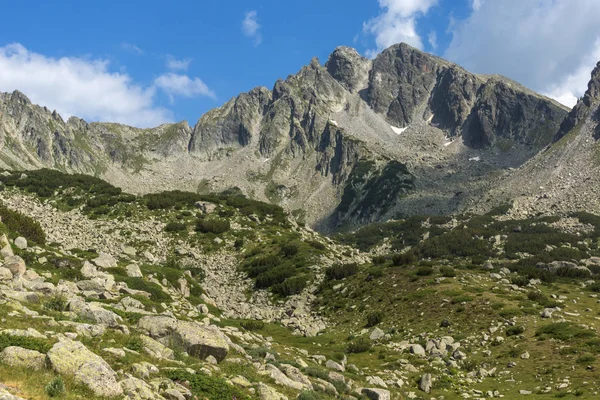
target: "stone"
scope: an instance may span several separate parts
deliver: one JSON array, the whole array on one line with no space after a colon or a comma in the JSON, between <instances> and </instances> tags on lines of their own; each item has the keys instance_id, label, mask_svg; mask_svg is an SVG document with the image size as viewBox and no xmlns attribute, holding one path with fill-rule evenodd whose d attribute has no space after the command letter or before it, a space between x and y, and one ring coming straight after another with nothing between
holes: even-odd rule
<instances>
[{"instance_id":1,"label":"stone","mask_svg":"<svg viewBox=\"0 0 600 400\"><path fill-rule=\"evenodd\" d=\"M409 348L411 353L418 356L425 356L426 354L425 349L419 344L411 344Z\"/></svg>"},{"instance_id":2,"label":"stone","mask_svg":"<svg viewBox=\"0 0 600 400\"><path fill-rule=\"evenodd\" d=\"M80 271L83 277L86 278L93 278L97 276L98 276L98 274L97 267L91 263L87 261L85 261Z\"/></svg>"},{"instance_id":3,"label":"stone","mask_svg":"<svg viewBox=\"0 0 600 400\"><path fill-rule=\"evenodd\" d=\"M50 349L47 354L47 360L48 364L53 370L59 374L72 377L76 381L88 387L96 396L111 397L119 396L123 394L123 390L117 382L117 374L103 359L89 350L80 342L65 338L63 338Z\"/></svg>"},{"instance_id":4,"label":"stone","mask_svg":"<svg viewBox=\"0 0 600 400\"><path fill-rule=\"evenodd\" d=\"M265 367L266 371L271 378L278 384L298 391L302 390L306 388L304 384L298 382L291 379L287 376L273 364L266 364Z\"/></svg>"},{"instance_id":5,"label":"stone","mask_svg":"<svg viewBox=\"0 0 600 400\"><path fill-rule=\"evenodd\" d=\"M142 278L143 276L139 266L136 264L130 264L125 267L125 269L128 277L138 278Z\"/></svg>"},{"instance_id":6,"label":"stone","mask_svg":"<svg viewBox=\"0 0 600 400\"><path fill-rule=\"evenodd\" d=\"M0 400L26 400L22 398L12 394L1 385L0 386Z\"/></svg>"},{"instance_id":7,"label":"stone","mask_svg":"<svg viewBox=\"0 0 600 400\"><path fill-rule=\"evenodd\" d=\"M43 369L45 365L45 360L46 356L44 354L37 351L27 349L15 346L11 346L5 348L0 354L0 361L4 364L14 367L23 367L37 371Z\"/></svg>"},{"instance_id":8,"label":"stone","mask_svg":"<svg viewBox=\"0 0 600 400\"><path fill-rule=\"evenodd\" d=\"M161 393L164 398L168 400L186 400L186 397L179 391L175 389L171 388L165 390Z\"/></svg>"},{"instance_id":9,"label":"stone","mask_svg":"<svg viewBox=\"0 0 600 400\"><path fill-rule=\"evenodd\" d=\"M282 394L278 392L273 388L263 383L259 383L257 386L257 390L260 400L288 400L288 398Z\"/></svg>"},{"instance_id":10,"label":"stone","mask_svg":"<svg viewBox=\"0 0 600 400\"><path fill-rule=\"evenodd\" d=\"M530 354L526 351L520 355L520 358L523 359L528 359L530 358Z\"/></svg>"},{"instance_id":11,"label":"stone","mask_svg":"<svg viewBox=\"0 0 600 400\"><path fill-rule=\"evenodd\" d=\"M229 348L227 341L217 327L213 326L205 326L194 322L182 321L178 320L172 335L174 342L182 345L189 355L204 359L211 354L220 363L227 355Z\"/></svg>"},{"instance_id":12,"label":"stone","mask_svg":"<svg viewBox=\"0 0 600 400\"><path fill-rule=\"evenodd\" d=\"M157 374L161 371L154 365L150 363L142 361L142 362L132 364L131 369L132 373L138 377L138 378L148 380L152 374Z\"/></svg>"},{"instance_id":13,"label":"stone","mask_svg":"<svg viewBox=\"0 0 600 400\"><path fill-rule=\"evenodd\" d=\"M141 318L138 322L137 327L152 338L162 338L171 334L177 324L177 320L173 317L158 315L160 316L145 316Z\"/></svg>"},{"instance_id":14,"label":"stone","mask_svg":"<svg viewBox=\"0 0 600 400\"><path fill-rule=\"evenodd\" d=\"M24 274L26 270L26 265L23 259L19 256L9 256L4 259L5 263L1 266L7 269L11 272L13 276L20 275Z\"/></svg>"},{"instance_id":15,"label":"stone","mask_svg":"<svg viewBox=\"0 0 600 400\"><path fill-rule=\"evenodd\" d=\"M68 307L69 310L75 312L80 317L92 321L97 324L105 325L109 327L115 328L123 323L123 319L118 315L112 311L103 308L100 303L87 303L77 299L75 299L69 302Z\"/></svg>"},{"instance_id":16,"label":"stone","mask_svg":"<svg viewBox=\"0 0 600 400\"><path fill-rule=\"evenodd\" d=\"M423 374L419 382L419 389L427 393L430 393L432 385L432 378L431 374L427 373Z\"/></svg>"},{"instance_id":17,"label":"stone","mask_svg":"<svg viewBox=\"0 0 600 400\"><path fill-rule=\"evenodd\" d=\"M27 249L28 245L27 241L24 237L18 236L14 241L15 246L20 249L23 250Z\"/></svg>"},{"instance_id":18,"label":"stone","mask_svg":"<svg viewBox=\"0 0 600 400\"><path fill-rule=\"evenodd\" d=\"M368 399L373 400L391 400L391 398L390 391L385 389L373 388L363 388L361 392L361 394L365 395Z\"/></svg>"},{"instance_id":19,"label":"stone","mask_svg":"<svg viewBox=\"0 0 600 400\"><path fill-rule=\"evenodd\" d=\"M305 375L297 368L291 365L287 364L281 364L280 367L281 371L290 379L303 385L308 389L312 390L313 386L309 378Z\"/></svg>"},{"instance_id":20,"label":"stone","mask_svg":"<svg viewBox=\"0 0 600 400\"><path fill-rule=\"evenodd\" d=\"M125 397L131 399L150 400L158 400L162 398L153 391L151 386L144 381L133 376L129 376L128 378L121 381L119 385L124 395L128 397Z\"/></svg>"},{"instance_id":21,"label":"stone","mask_svg":"<svg viewBox=\"0 0 600 400\"><path fill-rule=\"evenodd\" d=\"M171 360L175 358L173 350L167 347L161 343L145 335L139 335L142 342L143 350L147 353L154 358L159 359L171 359Z\"/></svg>"},{"instance_id":22,"label":"stone","mask_svg":"<svg viewBox=\"0 0 600 400\"><path fill-rule=\"evenodd\" d=\"M0 267L0 281L8 281L12 280L13 276L11 271L7 268L3 267Z\"/></svg>"},{"instance_id":23,"label":"stone","mask_svg":"<svg viewBox=\"0 0 600 400\"><path fill-rule=\"evenodd\" d=\"M111 255L107 253L101 252L100 252L98 257L92 260L93 263L97 266L103 268L113 268L117 267L117 260Z\"/></svg>"},{"instance_id":24,"label":"stone","mask_svg":"<svg viewBox=\"0 0 600 400\"><path fill-rule=\"evenodd\" d=\"M385 334L382 329L375 327L377 328L374 328L369 337L372 340L378 340L384 337L385 335Z\"/></svg>"},{"instance_id":25,"label":"stone","mask_svg":"<svg viewBox=\"0 0 600 400\"><path fill-rule=\"evenodd\" d=\"M340 372L344 372L345 370L344 366L332 360L327 360L326 364L325 365L327 368L335 370Z\"/></svg>"}]
</instances>

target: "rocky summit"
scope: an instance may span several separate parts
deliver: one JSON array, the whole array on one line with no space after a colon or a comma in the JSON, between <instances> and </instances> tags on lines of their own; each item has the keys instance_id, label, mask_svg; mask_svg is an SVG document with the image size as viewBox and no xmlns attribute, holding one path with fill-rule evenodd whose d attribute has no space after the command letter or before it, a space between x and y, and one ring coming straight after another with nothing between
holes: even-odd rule
<instances>
[{"instance_id":1,"label":"rocky summit","mask_svg":"<svg viewBox=\"0 0 600 400\"><path fill-rule=\"evenodd\" d=\"M5 143L0 152L0 166L11 169L54 168L65 172L91 174L135 193L155 192L161 189L177 189L205 193L235 189L252 198L281 205L298 219L325 231L385 220L400 215L445 213L463 210L489 189L489 181L511 168L519 167L551 142L568 112L566 108L504 77L473 74L456 65L403 44L391 46L371 61L348 47L336 48L324 66L315 58L297 74L276 82L271 90L261 87L242 94L202 116L193 128L184 122L143 129L108 123L90 123L72 116L66 122L57 113L33 104L20 92L0 93L0 127Z\"/></svg>"},{"instance_id":2,"label":"rocky summit","mask_svg":"<svg viewBox=\"0 0 600 400\"><path fill-rule=\"evenodd\" d=\"M600 64L593 70L587 91L572 111L503 77L472 74L449 62L399 43L370 60L347 47L337 48L324 65L314 59L297 74L276 82L272 90L256 88L203 115L193 128L185 122L144 129L68 118L33 104L20 92L0 94L0 280L0 400L40 399L223 400L545 399L559 397L591 399L599 398L600 316L600 207L599 198Z\"/></svg>"}]
</instances>

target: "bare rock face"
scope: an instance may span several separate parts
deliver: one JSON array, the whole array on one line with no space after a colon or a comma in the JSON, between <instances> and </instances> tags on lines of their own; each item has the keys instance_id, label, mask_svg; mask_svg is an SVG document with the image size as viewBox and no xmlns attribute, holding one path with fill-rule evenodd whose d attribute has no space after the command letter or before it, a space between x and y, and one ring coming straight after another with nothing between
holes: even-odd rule
<instances>
[{"instance_id":1,"label":"bare rock face","mask_svg":"<svg viewBox=\"0 0 600 400\"><path fill-rule=\"evenodd\" d=\"M113 397L122 395L123 391L117 380L117 374L103 359L89 350L80 342L65 338L53 346L47 353L47 359L50 366L58 373L64 375L73 377L76 381L88 387L95 395L105 397Z\"/></svg>"}]
</instances>

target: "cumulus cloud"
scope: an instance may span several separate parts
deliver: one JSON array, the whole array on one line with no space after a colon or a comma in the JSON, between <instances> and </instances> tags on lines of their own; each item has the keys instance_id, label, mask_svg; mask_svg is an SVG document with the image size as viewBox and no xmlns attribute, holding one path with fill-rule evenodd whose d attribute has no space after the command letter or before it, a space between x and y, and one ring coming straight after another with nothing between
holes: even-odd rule
<instances>
[{"instance_id":1,"label":"cumulus cloud","mask_svg":"<svg viewBox=\"0 0 600 400\"><path fill-rule=\"evenodd\" d=\"M389 46L400 42L404 42L418 48L423 49L423 41L417 32L416 26L418 17L427 13L437 2L437 0L379 0L379 5L382 10L380 15L366 22L363 26L363 31L375 37L376 48L368 50L367 54L372 57Z\"/></svg>"},{"instance_id":2,"label":"cumulus cloud","mask_svg":"<svg viewBox=\"0 0 600 400\"><path fill-rule=\"evenodd\" d=\"M188 59L177 59L172 56L168 55L170 56L167 56L167 62L166 64L168 69L172 70L176 70L187 71L192 60Z\"/></svg>"},{"instance_id":3,"label":"cumulus cloud","mask_svg":"<svg viewBox=\"0 0 600 400\"><path fill-rule=\"evenodd\" d=\"M216 97L214 92L199 78L190 78L189 76L172 73L166 73L155 79L154 83L156 87L162 90L169 95L171 102L174 101L175 96L191 97L200 96L207 96L212 98Z\"/></svg>"},{"instance_id":4,"label":"cumulus cloud","mask_svg":"<svg viewBox=\"0 0 600 400\"><path fill-rule=\"evenodd\" d=\"M494 1L472 0L473 13L464 21L457 22L453 28L453 38L444 56L475 72L484 73L500 73L518 81L535 90L547 94L569 106L573 105L576 99L584 93L591 70L600 58L600 26L597 22L597 17L600 13L600 2L596 0L578 0L575 5L571 0L534 1L512 0Z\"/></svg>"},{"instance_id":5,"label":"cumulus cloud","mask_svg":"<svg viewBox=\"0 0 600 400\"><path fill-rule=\"evenodd\" d=\"M75 115L91 121L113 121L138 126L153 126L172 120L171 112L154 104L155 90L154 86L144 87L136 83L126 74L108 71L108 61L73 57L52 58L30 51L20 44L15 43L0 48L0 91L10 92L14 90L19 90L26 94L33 102L56 110L64 117Z\"/></svg>"},{"instance_id":6,"label":"cumulus cloud","mask_svg":"<svg viewBox=\"0 0 600 400\"><path fill-rule=\"evenodd\" d=\"M246 13L243 21L242 22L242 31L244 35L254 40L255 46L258 46L262 41L262 35L260 31L261 26L258 21L257 11L252 10Z\"/></svg>"}]
</instances>

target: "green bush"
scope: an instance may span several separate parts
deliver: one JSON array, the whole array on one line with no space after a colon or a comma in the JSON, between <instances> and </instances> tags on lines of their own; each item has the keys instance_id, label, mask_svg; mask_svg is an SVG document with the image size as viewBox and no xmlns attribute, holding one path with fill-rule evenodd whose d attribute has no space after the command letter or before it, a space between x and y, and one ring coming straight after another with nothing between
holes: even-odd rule
<instances>
[{"instance_id":1,"label":"green bush","mask_svg":"<svg viewBox=\"0 0 600 400\"><path fill-rule=\"evenodd\" d=\"M57 311L61 312L66 310L67 306L67 299L64 295L56 294L43 303L44 308L49 309L47 310Z\"/></svg>"},{"instance_id":2,"label":"green bush","mask_svg":"<svg viewBox=\"0 0 600 400\"><path fill-rule=\"evenodd\" d=\"M587 279L591 277L590 271L586 269L578 268L564 267L556 269L555 274L560 277L578 279Z\"/></svg>"},{"instance_id":3,"label":"green bush","mask_svg":"<svg viewBox=\"0 0 600 400\"><path fill-rule=\"evenodd\" d=\"M249 331L256 331L260 330L264 328L265 324L263 321L255 320L245 320L240 322L240 326L244 329L248 330Z\"/></svg>"},{"instance_id":4,"label":"green bush","mask_svg":"<svg viewBox=\"0 0 600 400\"><path fill-rule=\"evenodd\" d=\"M207 233L221 234L228 231L230 228L230 224L229 220L223 219L219 219L216 218L212 219L198 219L196 226L196 232Z\"/></svg>"},{"instance_id":5,"label":"green bush","mask_svg":"<svg viewBox=\"0 0 600 400\"><path fill-rule=\"evenodd\" d=\"M303 391L298 395L297 400L319 400L321 399L316 392L312 391Z\"/></svg>"},{"instance_id":6,"label":"green bush","mask_svg":"<svg viewBox=\"0 0 600 400\"><path fill-rule=\"evenodd\" d=\"M213 400L250 400L250 398L241 390L227 383L224 379L219 377L206 375L202 373L198 373L194 374L184 370L165 370L166 377L176 382L186 382L186 386L192 391L193 395L201 399L206 398Z\"/></svg>"},{"instance_id":7,"label":"green bush","mask_svg":"<svg viewBox=\"0 0 600 400\"><path fill-rule=\"evenodd\" d=\"M47 353L52 346L50 342L46 340L42 339L35 338L23 336L12 336L4 333L0 333L0 351L4 350L6 347L15 346L21 347L26 349L33 350L37 351L41 353Z\"/></svg>"},{"instance_id":8,"label":"green bush","mask_svg":"<svg viewBox=\"0 0 600 400\"><path fill-rule=\"evenodd\" d=\"M185 223L175 222L170 222L166 224L165 229L164 227L165 232L175 232L184 231L187 229L187 225Z\"/></svg>"},{"instance_id":9,"label":"green bush","mask_svg":"<svg viewBox=\"0 0 600 400\"><path fill-rule=\"evenodd\" d=\"M289 296L301 293L303 289L307 286L308 277L303 275L299 275L288 278L283 282L272 287L272 291L283 296Z\"/></svg>"},{"instance_id":10,"label":"green bush","mask_svg":"<svg viewBox=\"0 0 600 400\"><path fill-rule=\"evenodd\" d=\"M372 257L372 263L375 265L380 265L385 264L387 260L385 256L376 256Z\"/></svg>"},{"instance_id":11,"label":"green bush","mask_svg":"<svg viewBox=\"0 0 600 400\"><path fill-rule=\"evenodd\" d=\"M31 218L18 212L11 210L4 206L0 206L0 217L2 222L11 233L14 233L14 236L23 236L29 241L33 242L39 245L44 245L46 241L45 233L38 222Z\"/></svg>"},{"instance_id":12,"label":"green bush","mask_svg":"<svg viewBox=\"0 0 600 400\"><path fill-rule=\"evenodd\" d=\"M65 386L63 381L61 377L56 377L46 385L44 389L46 393L49 397L56 397L62 394L65 390Z\"/></svg>"},{"instance_id":13,"label":"green bush","mask_svg":"<svg viewBox=\"0 0 600 400\"><path fill-rule=\"evenodd\" d=\"M563 341L569 341L578 338L589 338L595 336L594 332L575 324L568 322L559 322L557 323L552 323L539 328L536 332L536 336L544 338L547 337Z\"/></svg>"},{"instance_id":14,"label":"green bush","mask_svg":"<svg viewBox=\"0 0 600 400\"><path fill-rule=\"evenodd\" d=\"M521 334L524 333L525 329L523 326L512 326L506 329L506 336L516 336Z\"/></svg>"},{"instance_id":15,"label":"green bush","mask_svg":"<svg viewBox=\"0 0 600 400\"><path fill-rule=\"evenodd\" d=\"M326 279L331 280L340 280L357 274L359 269L358 263L350 263L348 264L335 264L328 268L325 272Z\"/></svg>"},{"instance_id":16,"label":"green bush","mask_svg":"<svg viewBox=\"0 0 600 400\"><path fill-rule=\"evenodd\" d=\"M440 272L443 277L450 277L448 278L456 277L456 272L454 268L447 266L444 266L440 267Z\"/></svg>"},{"instance_id":17,"label":"green bush","mask_svg":"<svg viewBox=\"0 0 600 400\"><path fill-rule=\"evenodd\" d=\"M369 313L367 316L367 322L366 326L369 327L373 327L379 324L383 321L384 315L385 314L381 311L376 311Z\"/></svg>"},{"instance_id":18,"label":"green bush","mask_svg":"<svg viewBox=\"0 0 600 400\"><path fill-rule=\"evenodd\" d=\"M282 246L281 247L281 253L286 257L292 257L298 254L300 245L296 242L289 242L291 243L287 243Z\"/></svg>"},{"instance_id":19,"label":"green bush","mask_svg":"<svg viewBox=\"0 0 600 400\"><path fill-rule=\"evenodd\" d=\"M372 347L372 341L369 339L365 337L359 337L359 338L355 340L350 342L347 347L348 354L349 353L363 353L369 351Z\"/></svg>"},{"instance_id":20,"label":"green bush","mask_svg":"<svg viewBox=\"0 0 600 400\"><path fill-rule=\"evenodd\" d=\"M124 347L131 350L141 352L143 349L143 343L140 337L138 336L130 336L130 337L125 344Z\"/></svg>"},{"instance_id":21,"label":"green bush","mask_svg":"<svg viewBox=\"0 0 600 400\"><path fill-rule=\"evenodd\" d=\"M309 240L305 242L307 243L307 244L316 249L322 251L326 250L326 245L318 241L313 240Z\"/></svg>"},{"instance_id":22,"label":"green bush","mask_svg":"<svg viewBox=\"0 0 600 400\"><path fill-rule=\"evenodd\" d=\"M431 267L419 267L415 273L418 276L429 276L433 274L434 272L433 268Z\"/></svg>"},{"instance_id":23,"label":"green bush","mask_svg":"<svg viewBox=\"0 0 600 400\"><path fill-rule=\"evenodd\" d=\"M417 260L416 256L411 252L407 252L400 254L396 254L392 256L392 262L394 266L398 266L409 265L415 263Z\"/></svg>"}]
</instances>

